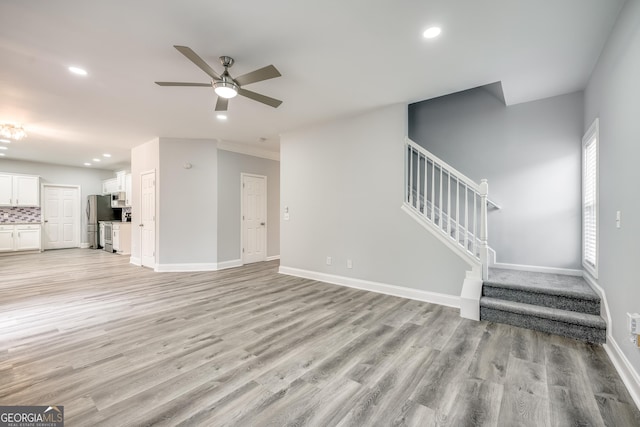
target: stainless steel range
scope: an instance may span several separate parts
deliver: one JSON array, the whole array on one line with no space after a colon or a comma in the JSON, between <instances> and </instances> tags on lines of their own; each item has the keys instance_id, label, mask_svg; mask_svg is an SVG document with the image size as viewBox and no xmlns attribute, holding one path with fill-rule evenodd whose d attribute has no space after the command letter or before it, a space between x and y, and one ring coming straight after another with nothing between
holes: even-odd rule
<instances>
[{"instance_id":1,"label":"stainless steel range","mask_svg":"<svg viewBox=\"0 0 640 427\"><path fill-rule=\"evenodd\" d=\"M113 252L113 240L112 242L113 228L112 230L113 224L110 222L104 222L104 250L111 253Z\"/></svg>"}]
</instances>

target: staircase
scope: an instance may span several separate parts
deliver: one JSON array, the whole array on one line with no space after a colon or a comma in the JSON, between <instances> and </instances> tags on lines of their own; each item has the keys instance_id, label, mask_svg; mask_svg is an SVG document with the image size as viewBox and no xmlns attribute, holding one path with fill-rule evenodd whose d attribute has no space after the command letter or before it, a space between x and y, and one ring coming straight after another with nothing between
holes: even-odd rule
<instances>
[{"instance_id":1,"label":"staircase","mask_svg":"<svg viewBox=\"0 0 640 427\"><path fill-rule=\"evenodd\" d=\"M480 320L503 323L563 336L593 343L604 343L606 339L606 322L600 315L600 298L581 277L490 268L488 279L484 281L480 303Z\"/></svg>"},{"instance_id":2,"label":"staircase","mask_svg":"<svg viewBox=\"0 0 640 427\"><path fill-rule=\"evenodd\" d=\"M488 198L488 184L486 180L477 183L411 140L406 139L405 190L403 209L466 261L471 268L466 274L460 298L460 315L465 318L498 322L573 338L593 343L604 343L606 339L606 322L600 315L600 298L581 277L488 268L491 261L488 239L487 215L489 205L501 209Z\"/></svg>"}]
</instances>

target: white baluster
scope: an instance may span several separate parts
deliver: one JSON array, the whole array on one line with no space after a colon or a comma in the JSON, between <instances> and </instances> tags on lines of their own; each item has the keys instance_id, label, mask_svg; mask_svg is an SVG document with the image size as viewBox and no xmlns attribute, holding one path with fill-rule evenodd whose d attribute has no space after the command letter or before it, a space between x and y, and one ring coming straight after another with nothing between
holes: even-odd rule
<instances>
[{"instance_id":1,"label":"white baluster","mask_svg":"<svg viewBox=\"0 0 640 427\"><path fill-rule=\"evenodd\" d=\"M435 172L436 164L434 160L432 163L432 167L431 188L431 219L434 224L435 224Z\"/></svg>"},{"instance_id":2,"label":"white baluster","mask_svg":"<svg viewBox=\"0 0 640 427\"><path fill-rule=\"evenodd\" d=\"M477 198L477 194L474 190L473 195L473 229L472 252L474 257L476 256L477 252L477 238L478 234L477 225L477 204L476 200Z\"/></svg>"},{"instance_id":3,"label":"white baluster","mask_svg":"<svg viewBox=\"0 0 640 427\"><path fill-rule=\"evenodd\" d=\"M424 179L423 187L424 197L423 196L424 204L424 210L423 214L427 219L428 217L428 181L427 177L428 173L428 158L429 157L425 156L425 160Z\"/></svg>"},{"instance_id":4,"label":"white baluster","mask_svg":"<svg viewBox=\"0 0 640 427\"><path fill-rule=\"evenodd\" d=\"M411 148L411 152L409 155L409 203L412 207L413 205L413 148Z\"/></svg>"},{"instance_id":5,"label":"white baluster","mask_svg":"<svg viewBox=\"0 0 640 427\"><path fill-rule=\"evenodd\" d=\"M439 193L439 213L440 211L439 224L438 224L442 229L443 223L443 207L442 209L443 201L442 191L443 187L443 168L441 164L440 166L440 172Z\"/></svg>"},{"instance_id":6,"label":"white baluster","mask_svg":"<svg viewBox=\"0 0 640 427\"><path fill-rule=\"evenodd\" d=\"M480 260L482 264L482 277L485 281L488 277L488 262L489 258L488 237L488 223L487 210L488 188L488 181L482 178L479 188L481 200L480 205Z\"/></svg>"},{"instance_id":7,"label":"white baluster","mask_svg":"<svg viewBox=\"0 0 640 427\"><path fill-rule=\"evenodd\" d=\"M423 155L419 153L418 155L417 164L416 184L417 186L416 196L417 200L417 208L419 212L420 210L420 198L421 194L420 177L420 166L421 160L423 157ZM424 202L424 197L423 200Z\"/></svg>"},{"instance_id":8,"label":"white baluster","mask_svg":"<svg viewBox=\"0 0 640 427\"><path fill-rule=\"evenodd\" d=\"M447 194L447 236L451 238L451 174L448 170L447 175L448 177Z\"/></svg>"},{"instance_id":9,"label":"white baluster","mask_svg":"<svg viewBox=\"0 0 640 427\"><path fill-rule=\"evenodd\" d=\"M460 202L459 193L460 183L458 179L456 179L456 234L455 232L456 238L456 243L459 244L459 240L460 226L461 222L460 221Z\"/></svg>"},{"instance_id":10,"label":"white baluster","mask_svg":"<svg viewBox=\"0 0 640 427\"><path fill-rule=\"evenodd\" d=\"M466 184L464 194L465 200L464 223L465 221L464 243L464 247L465 251L468 251L468 242L469 226L468 205L468 187Z\"/></svg>"}]
</instances>

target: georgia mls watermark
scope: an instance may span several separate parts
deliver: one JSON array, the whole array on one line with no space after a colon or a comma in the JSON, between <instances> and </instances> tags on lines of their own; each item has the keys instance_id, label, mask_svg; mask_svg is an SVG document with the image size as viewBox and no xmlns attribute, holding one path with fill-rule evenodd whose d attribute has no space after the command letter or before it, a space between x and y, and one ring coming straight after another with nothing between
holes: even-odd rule
<instances>
[{"instance_id":1,"label":"georgia mls watermark","mask_svg":"<svg viewBox=\"0 0 640 427\"><path fill-rule=\"evenodd\" d=\"M64 427L64 406L0 406L0 427Z\"/></svg>"}]
</instances>

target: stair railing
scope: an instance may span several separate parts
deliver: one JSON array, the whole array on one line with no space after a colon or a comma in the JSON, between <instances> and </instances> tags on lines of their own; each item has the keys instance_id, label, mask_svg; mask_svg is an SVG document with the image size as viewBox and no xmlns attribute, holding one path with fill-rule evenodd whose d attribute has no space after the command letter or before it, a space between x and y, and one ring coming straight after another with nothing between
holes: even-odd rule
<instances>
[{"instance_id":1,"label":"stair railing","mask_svg":"<svg viewBox=\"0 0 640 427\"><path fill-rule=\"evenodd\" d=\"M487 218L488 194L488 184L485 178L478 184L419 145L407 138L406 143L405 170L406 188L404 204L416 215L423 219L429 226L468 259L472 260L481 266L482 279L486 279L488 274L489 250L487 240L488 235Z\"/></svg>"}]
</instances>

